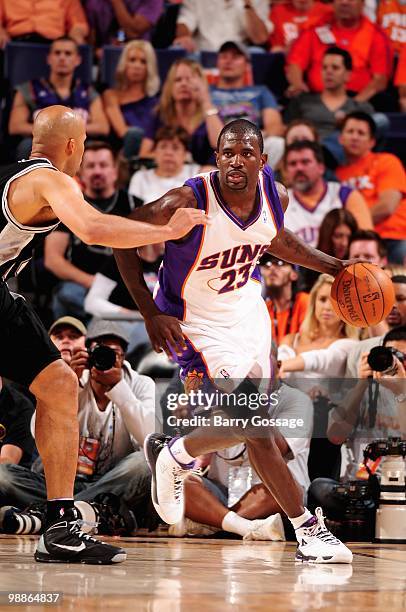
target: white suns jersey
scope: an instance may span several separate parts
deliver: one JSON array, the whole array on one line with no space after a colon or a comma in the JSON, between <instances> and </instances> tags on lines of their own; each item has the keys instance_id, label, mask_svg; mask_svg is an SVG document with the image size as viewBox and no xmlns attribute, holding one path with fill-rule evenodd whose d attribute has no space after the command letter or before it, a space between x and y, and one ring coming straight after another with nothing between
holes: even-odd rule
<instances>
[{"instance_id":1,"label":"white suns jersey","mask_svg":"<svg viewBox=\"0 0 406 612\"><path fill-rule=\"evenodd\" d=\"M278 231L283 225L283 212L271 170L267 166L259 175L255 206L250 218L244 222L235 215L221 196L218 171L202 174L184 183L192 188L199 208L206 211L211 222L209 226L196 226L184 242L166 242L164 259L159 274L159 280L155 293L155 301L160 309L186 323L205 323L210 325L231 326L245 318L262 301L260 279L257 261L266 250Z\"/></svg>"},{"instance_id":2,"label":"white suns jersey","mask_svg":"<svg viewBox=\"0 0 406 612\"><path fill-rule=\"evenodd\" d=\"M314 209L310 209L305 202L301 200L298 193L293 193L292 189L288 189L289 199L289 205L285 215L285 227L293 232L308 244L315 247L318 242L319 232L320 226L326 214L334 209L345 207L348 197L353 189L336 182L326 182L324 191Z\"/></svg>"}]
</instances>

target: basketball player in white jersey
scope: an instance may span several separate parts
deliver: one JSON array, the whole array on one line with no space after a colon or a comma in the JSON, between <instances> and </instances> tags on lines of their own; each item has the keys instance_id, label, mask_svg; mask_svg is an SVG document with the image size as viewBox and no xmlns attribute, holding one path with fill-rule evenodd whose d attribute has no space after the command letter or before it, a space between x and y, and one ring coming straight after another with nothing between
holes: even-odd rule
<instances>
[{"instance_id":1,"label":"basketball player in white jersey","mask_svg":"<svg viewBox=\"0 0 406 612\"><path fill-rule=\"evenodd\" d=\"M84 121L71 110L62 106L51 106L38 114L33 127L33 144L30 158L0 169L0 192L2 203L0 214L0 375L26 385L37 398L36 427L36 443L44 464L48 497L46 529L39 542L35 555L37 562L75 562L97 564L108 564L124 561L127 555L123 549L104 544L80 531L73 502L73 488L77 465L78 447L78 388L77 377L63 360L35 312L22 297L10 292L5 281L11 276L16 275L30 259L35 246L62 221L85 243L116 247L133 247L162 241L163 235L178 238L184 235L197 223L206 223L201 211L184 210L165 227L158 227L100 213L85 201L78 185L73 178L80 166L86 135Z\"/></svg>"},{"instance_id":2,"label":"basketball player in white jersey","mask_svg":"<svg viewBox=\"0 0 406 612\"><path fill-rule=\"evenodd\" d=\"M155 223L165 223L179 206L189 206L206 211L210 225L196 228L182 241L167 243L154 302L146 287L135 251L115 251L120 270L144 317L154 348L172 354L180 365L186 389L221 387L243 397L257 389L253 381L270 381L272 374L270 363L271 327L256 270L256 262L265 250L286 261L335 275L347 264L307 246L283 227L283 217L288 201L284 187L275 185L271 171L266 165L261 132L248 120L236 120L226 125L220 134L216 153L218 170L187 181L184 187L172 190L160 199L133 212L132 217ZM232 446L238 441L246 444L251 464L292 522L299 542L296 559L321 563L352 562L352 553L325 528L321 508L314 517L302 504L302 495L283 459L276 443L277 433L267 428L260 433L253 428L241 429L208 427L197 429L183 438L169 438L155 433L146 440L145 450L152 472L152 498L157 511L168 524L175 524L184 516L183 481L199 455Z\"/></svg>"}]
</instances>

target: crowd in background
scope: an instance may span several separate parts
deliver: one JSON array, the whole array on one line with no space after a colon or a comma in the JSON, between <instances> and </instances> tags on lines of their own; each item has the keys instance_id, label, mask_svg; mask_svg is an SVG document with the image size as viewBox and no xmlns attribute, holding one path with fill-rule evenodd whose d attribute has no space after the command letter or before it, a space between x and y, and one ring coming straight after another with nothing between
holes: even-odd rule
<instances>
[{"instance_id":1,"label":"crowd in background","mask_svg":"<svg viewBox=\"0 0 406 612\"><path fill-rule=\"evenodd\" d=\"M282 436L281 451L306 495L311 481L325 476L337 482L345 469L347 478L356 478L363 450L355 447L352 429L336 431L342 397L319 386L320 379L351 377L364 383L373 373L366 360L370 348L382 343L398 350L397 377L406 378L405 366L399 353L406 355L406 178L401 151L391 139L391 123L397 115L406 133L406 27L406 8L400 0L297 0L269 2L265 0L173 0L43 0L33 9L31 0L0 0L0 61L2 70L1 163L6 164L29 156L33 121L38 111L52 104L63 104L76 110L86 121L88 138L78 180L86 200L102 212L128 216L131 210L156 199L198 173L215 171L214 149L223 124L244 116L262 129L269 166L288 189L290 202L284 224L309 244L341 259L359 257L386 269L394 284L396 303L384 322L361 331L344 324L333 311L329 297L333 280L266 255L260 262L263 290L275 343L281 392L280 412L288 416L305 409L311 422L324 410L326 417L322 444L310 439L311 427L301 439ZM15 288L33 302L61 353L80 379L79 413L81 442L75 492L77 501L100 501L98 509L117 501L123 534L147 523L152 512L148 499L149 474L140 448L146 435L156 429L157 412L154 379L172 377L175 389L179 383L178 371L166 356L153 354L142 317L121 278L110 249L84 243L60 224L20 277ZM202 458L201 465L209 470L203 486L200 476L188 481L186 521L172 528L172 535L211 534L219 530L229 505L246 520L236 532L247 540L282 536L279 523L266 531L256 521L279 512L276 500L254 478L235 500L231 495L226 470L249 465L242 448L232 453ZM0 507L13 506L22 509L45 500L44 478L30 431L34 406L28 390L7 384L0 392ZM48 46L46 74L12 87L7 68L7 45L20 42ZM382 379L384 413L376 424L376 434L406 436L406 420L389 396L394 389ZM139 248L146 283L152 292L164 251L164 244ZM101 374L88 359L94 345L109 346L115 354L115 362ZM113 79L103 83L103 57L112 46L120 51ZM76 76L82 60L83 45L91 45L91 83ZM276 58L266 73L266 82L255 82L256 67L271 57ZM172 60L163 74L158 50L167 49ZM11 515L0 511L0 531ZM303 379L314 379L303 387Z\"/></svg>"}]
</instances>

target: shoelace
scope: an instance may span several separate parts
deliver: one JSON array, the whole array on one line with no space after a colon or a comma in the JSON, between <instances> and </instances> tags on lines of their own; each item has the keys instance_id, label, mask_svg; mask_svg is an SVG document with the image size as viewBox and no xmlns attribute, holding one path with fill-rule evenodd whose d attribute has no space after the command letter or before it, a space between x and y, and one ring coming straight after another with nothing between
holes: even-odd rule
<instances>
[{"instance_id":1,"label":"shoelace","mask_svg":"<svg viewBox=\"0 0 406 612\"><path fill-rule=\"evenodd\" d=\"M325 525L322 509L318 507L315 512L318 521L315 525L305 528L306 532L305 535L308 536L316 537L324 542L331 544L339 544L340 542L327 528Z\"/></svg>"},{"instance_id":2,"label":"shoelace","mask_svg":"<svg viewBox=\"0 0 406 612\"><path fill-rule=\"evenodd\" d=\"M89 521L85 521L81 519L77 519L71 523L70 532L81 539L84 539L89 542L100 544L100 542L88 534L81 531L81 526L86 525L93 527L97 527L98 523Z\"/></svg>"},{"instance_id":3,"label":"shoelace","mask_svg":"<svg viewBox=\"0 0 406 612\"><path fill-rule=\"evenodd\" d=\"M191 474L191 470L184 470L180 468L179 469L173 468L172 471L174 479L174 496L176 501L178 502L182 493L183 486L183 482L187 476Z\"/></svg>"}]
</instances>

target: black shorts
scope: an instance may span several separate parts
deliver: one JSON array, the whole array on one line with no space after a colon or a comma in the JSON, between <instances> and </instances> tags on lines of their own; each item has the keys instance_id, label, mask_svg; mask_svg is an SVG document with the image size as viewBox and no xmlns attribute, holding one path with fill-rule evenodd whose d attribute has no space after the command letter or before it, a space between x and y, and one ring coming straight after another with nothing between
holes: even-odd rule
<instances>
[{"instance_id":1,"label":"black shorts","mask_svg":"<svg viewBox=\"0 0 406 612\"><path fill-rule=\"evenodd\" d=\"M41 321L33 309L23 297L11 293L4 282L0 280L0 375L19 383L29 386L36 376L47 366L54 361L61 358L60 353L51 340Z\"/></svg>"}]
</instances>

